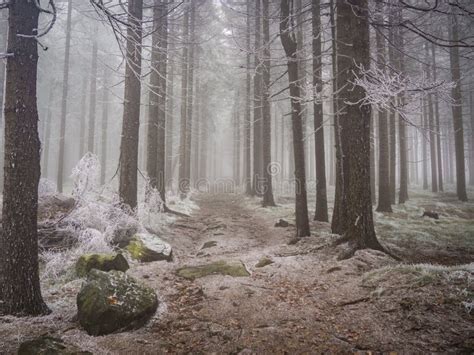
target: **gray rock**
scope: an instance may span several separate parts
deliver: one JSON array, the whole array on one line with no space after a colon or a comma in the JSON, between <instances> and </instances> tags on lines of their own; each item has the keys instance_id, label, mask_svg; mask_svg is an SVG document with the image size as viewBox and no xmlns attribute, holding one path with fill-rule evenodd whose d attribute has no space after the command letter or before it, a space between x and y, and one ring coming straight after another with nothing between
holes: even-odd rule
<instances>
[{"instance_id":1,"label":"gray rock","mask_svg":"<svg viewBox=\"0 0 474 355\"><path fill-rule=\"evenodd\" d=\"M158 306L158 302L156 294L154 290L142 284L130 276L122 272L118 271L105 272L94 269L89 272L86 282L83 285L77 297L78 319L82 327L91 335L97 336L139 328L145 324L154 314Z\"/></svg>"},{"instance_id":2,"label":"gray rock","mask_svg":"<svg viewBox=\"0 0 474 355\"><path fill-rule=\"evenodd\" d=\"M77 276L82 277L86 276L91 269L95 269L107 272L113 270L125 272L129 269L129 265L125 257L121 254L87 254L81 256L76 263L75 267Z\"/></svg>"},{"instance_id":3,"label":"gray rock","mask_svg":"<svg viewBox=\"0 0 474 355\"><path fill-rule=\"evenodd\" d=\"M119 226L113 231L111 239L111 244L120 248L124 248L131 242L133 238L138 232L138 228L135 226Z\"/></svg>"},{"instance_id":4,"label":"gray rock","mask_svg":"<svg viewBox=\"0 0 474 355\"><path fill-rule=\"evenodd\" d=\"M144 233L136 234L126 248L132 258L139 261L143 262L166 261L172 261L172 249L170 245L162 240L158 237L152 234Z\"/></svg>"},{"instance_id":5,"label":"gray rock","mask_svg":"<svg viewBox=\"0 0 474 355\"><path fill-rule=\"evenodd\" d=\"M25 342L21 344L18 350L18 355L92 355L92 353L87 351L83 351L74 346L70 345L64 343L61 339L48 336L41 336L41 337Z\"/></svg>"}]
</instances>

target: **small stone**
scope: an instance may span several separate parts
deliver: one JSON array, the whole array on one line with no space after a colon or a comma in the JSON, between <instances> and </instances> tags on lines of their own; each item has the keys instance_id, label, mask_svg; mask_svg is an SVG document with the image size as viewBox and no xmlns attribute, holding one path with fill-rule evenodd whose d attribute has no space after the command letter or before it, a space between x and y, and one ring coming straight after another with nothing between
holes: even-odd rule
<instances>
[{"instance_id":1,"label":"small stone","mask_svg":"<svg viewBox=\"0 0 474 355\"><path fill-rule=\"evenodd\" d=\"M208 241L206 242L205 242L201 248L201 250L204 249L213 247L217 246L217 242L215 241Z\"/></svg>"},{"instance_id":2,"label":"small stone","mask_svg":"<svg viewBox=\"0 0 474 355\"><path fill-rule=\"evenodd\" d=\"M92 353L87 351L83 351L74 346L70 345L64 343L61 339L48 336L41 336L41 337L25 342L21 344L18 350L18 355L92 355Z\"/></svg>"}]
</instances>

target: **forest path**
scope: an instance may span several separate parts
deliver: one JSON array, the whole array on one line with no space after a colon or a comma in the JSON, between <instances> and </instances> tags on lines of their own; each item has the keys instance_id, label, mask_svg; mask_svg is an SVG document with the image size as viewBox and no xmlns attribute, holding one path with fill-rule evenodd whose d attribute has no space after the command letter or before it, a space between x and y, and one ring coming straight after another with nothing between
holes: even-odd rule
<instances>
[{"instance_id":1,"label":"forest path","mask_svg":"<svg viewBox=\"0 0 474 355\"><path fill-rule=\"evenodd\" d=\"M430 297L434 303L438 296L436 289L428 295L424 289L423 298L415 288L410 292L398 286L399 280L389 280L384 299L374 295L374 289L363 280L369 271L380 267L394 265L394 261L382 253L363 250L350 260L336 261L338 250L329 245L333 237L328 233L330 224L312 222L312 230L318 232L294 245L288 245L294 234L294 228L274 228L276 218L293 219L282 208L264 209L258 206L257 200L234 194L198 194L193 197L199 207L189 218L180 218L170 227L169 234L163 237L173 245L175 261L133 265L129 272L158 291L161 304L159 312L147 326L137 331L118 334L96 339L98 346L115 354L198 353L252 354L257 353L346 353L370 351L380 352L401 351L409 352L440 351L465 338L469 332L468 319L461 320L452 307L439 310L440 317L434 317L421 306L412 306ZM242 262L250 275L246 277L215 275L189 280L176 274L181 267L206 265L217 261ZM260 268L255 266L264 257L270 258L274 263ZM417 311L411 310L408 318L404 307L416 307ZM206 242L216 242L213 246L202 249ZM448 334L446 330L455 328L457 333Z\"/></svg>"}]
</instances>

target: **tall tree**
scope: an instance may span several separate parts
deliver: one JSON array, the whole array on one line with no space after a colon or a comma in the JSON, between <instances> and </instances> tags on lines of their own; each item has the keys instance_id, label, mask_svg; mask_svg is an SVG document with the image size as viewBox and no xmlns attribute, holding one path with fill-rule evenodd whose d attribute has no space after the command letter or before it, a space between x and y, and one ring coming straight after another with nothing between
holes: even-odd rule
<instances>
[{"instance_id":1,"label":"tall tree","mask_svg":"<svg viewBox=\"0 0 474 355\"><path fill-rule=\"evenodd\" d=\"M81 101L80 106L81 104L79 115L80 126L79 131L79 139L78 160L80 160L84 156L85 152L85 147L86 125L86 114L87 90L89 75L85 74L82 78L81 91Z\"/></svg>"},{"instance_id":2,"label":"tall tree","mask_svg":"<svg viewBox=\"0 0 474 355\"><path fill-rule=\"evenodd\" d=\"M430 150L431 182L432 192L438 192L438 172L437 167L436 144L436 139L435 132L436 134L435 116L433 104L433 94L430 93L427 98L428 112L428 122L430 145ZM429 64L430 62L430 53L428 43L425 43L425 55L426 69L427 79L429 83L431 80L432 69Z\"/></svg>"},{"instance_id":3,"label":"tall tree","mask_svg":"<svg viewBox=\"0 0 474 355\"><path fill-rule=\"evenodd\" d=\"M66 34L65 52L64 61L62 86L61 111L60 122L59 145L58 170L57 173L57 188L59 192L63 191L64 166L65 154L65 144L66 122L68 100L69 80L69 70L70 54L72 27L72 0L68 0L67 11Z\"/></svg>"},{"instance_id":4,"label":"tall tree","mask_svg":"<svg viewBox=\"0 0 474 355\"><path fill-rule=\"evenodd\" d=\"M188 80L189 50L188 45L184 45L181 60L181 99L180 122L179 158L179 171L178 186L181 197L183 197L187 194L189 187L189 182L186 178L186 153L187 155L186 145L188 132L187 113L188 108L187 107L188 99L187 101L188 89ZM189 43L189 9L186 9L183 18L183 29L182 40L185 44Z\"/></svg>"},{"instance_id":5,"label":"tall tree","mask_svg":"<svg viewBox=\"0 0 474 355\"><path fill-rule=\"evenodd\" d=\"M454 134L455 148L456 174L456 186L458 199L462 201L467 201L465 169L465 163L464 140L462 102L461 79L459 47L455 45L450 47L450 59L451 75L454 86L452 90L452 96L453 100L452 111ZM448 31L451 42L458 43L459 39L458 19L455 14L449 14L449 20Z\"/></svg>"},{"instance_id":6,"label":"tall tree","mask_svg":"<svg viewBox=\"0 0 474 355\"><path fill-rule=\"evenodd\" d=\"M251 44L250 39L251 13L251 4L250 0L246 0L246 76L245 108L244 127L244 147L245 191L248 196L252 194L251 158L251 74L250 70L251 60Z\"/></svg>"},{"instance_id":7,"label":"tall tree","mask_svg":"<svg viewBox=\"0 0 474 355\"><path fill-rule=\"evenodd\" d=\"M122 135L120 151L120 165L119 194L123 203L131 208L135 208L137 204L137 181L138 159L139 127L140 122L141 72L141 59L143 3L143 0L129 0L128 5L128 23L126 44L127 48L126 68L125 75L124 105L122 129Z\"/></svg>"},{"instance_id":8,"label":"tall tree","mask_svg":"<svg viewBox=\"0 0 474 355\"><path fill-rule=\"evenodd\" d=\"M272 158L271 154L272 150L272 141L271 134L272 130L271 119L270 90L271 81L270 70L271 66L270 39L270 25L269 0L262 0L263 45L262 78L262 116L263 121L262 125L263 165L263 207L276 206L273 195L272 172Z\"/></svg>"},{"instance_id":9,"label":"tall tree","mask_svg":"<svg viewBox=\"0 0 474 355\"><path fill-rule=\"evenodd\" d=\"M315 142L315 156L316 178L316 203L314 220L328 222L326 181L324 133L323 107L322 100L322 52L321 45L322 40L320 0L312 0L312 23L313 77L314 94L313 103L313 114Z\"/></svg>"},{"instance_id":10,"label":"tall tree","mask_svg":"<svg viewBox=\"0 0 474 355\"><path fill-rule=\"evenodd\" d=\"M341 100L346 106L341 108L340 120L343 132L343 138L347 143L347 149L343 149L343 153L347 160L348 168L343 180L348 181L347 187L346 206L348 219L345 234L341 241L348 241L350 246L350 252L343 257L351 256L355 250L369 248L383 250L376 237L373 221L370 187L370 123L371 107L360 103L366 96L365 89L360 86L345 85L339 89ZM370 62L369 39L368 4L366 0L337 0L337 27L338 39L343 38L349 40L345 42L338 41L338 71L344 70L349 82L354 82L356 77L362 77L364 70L369 68ZM346 103L352 103L349 108Z\"/></svg>"},{"instance_id":11,"label":"tall tree","mask_svg":"<svg viewBox=\"0 0 474 355\"><path fill-rule=\"evenodd\" d=\"M101 175L100 179L102 186L105 182L107 169L107 141L108 127L109 99L108 76L108 71L107 66L104 66L103 79L102 86L102 107L101 130Z\"/></svg>"},{"instance_id":12,"label":"tall tree","mask_svg":"<svg viewBox=\"0 0 474 355\"><path fill-rule=\"evenodd\" d=\"M14 54L7 58L4 117L5 121L4 186L3 202L2 231L0 237L0 314L25 316L45 314L49 311L41 296L39 274L37 224L38 190L40 175L40 142L38 134L37 83L38 50L36 37L39 26L38 22L40 10L38 4L27 0L17 0L9 3L9 16L8 53Z\"/></svg>"},{"instance_id":13,"label":"tall tree","mask_svg":"<svg viewBox=\"0 0 474 355\"><path fill-rule=\"evenodd\" d=\"M263 169L262 134L262 76L263 74L261 46L261 22L262 17L261 8L261 0L255 0L255 12L254 53L254 61L255 71L254 78L253 121L253 170L252 193L254 195L262 195L261 179L263 178Z\"/></svg>"},{"instance_id":14,"label":"tall tree","mask_svg":"<svg viewBox=\"0 0 474 355\"><path fill-rule=\"evenodd\" d=\"M378 128L379 132L379 188L377 212L392 212L391 204L390 189L389 160L389 143L387 115L387 111L382 108L378 110L378 118L379 124ZM378 69L384 71L386 66L385 57L385 50L384 35L381 28L378 28L376 34L377 57L376 57ZM383 5L382 0L376 0L376 7L377 23L383 23Z\"/></svg>"},{"instance_id":15,"label":"tall tree","mask_svg":"<svg viewBox=\"0 0 474 355\"><path fill-rule=\"evenodd\" d=\"M435 94L434 97L435 114L436 136L437 155L438 181L439 191L444 191L443 184L443 177L442 158L441 139L440 120L439 103L439 99L437 94ZM431 45L431 53L433 76L433 82L437 81L436 55L436 50L433 42Z\"/></svg>"},{"instance_id":16,"label":"tall tree","mask_svg":"<svg viewBox=\"0 0 474 355\"><path fill-rule=\"evenodd\" d=\"M295 169L294 175L295 179L295 190L296 200L295 204L296 224L296 237L299 238L311 235L310 231L308 215L306 181L305 162L303 138L301 97L300 88L298 84L299 76L298 71L297 42L294 32L290 26L290 0L281 0L280 29L280 38L287 57L288 74L290 91L292 130L293 134L293 145Z\"/></svg>"},{"instance_id":17,"label":"tall tree","mask_svg":"<svg viewBox=\"0 0 474 355\"><path fill-rule=\"evenodd\" d=\"M97 85L98 51L98 43L97 39L98 31L98 24L96 23L94 24L93 37L92 39L93 43L92 47L91 64L90 78L89 105L89 114L88 131L87 148L88 152L94 153L95 130L96 116L97 104L96 106L97 96Z\"/></svg>"}]
</instances>

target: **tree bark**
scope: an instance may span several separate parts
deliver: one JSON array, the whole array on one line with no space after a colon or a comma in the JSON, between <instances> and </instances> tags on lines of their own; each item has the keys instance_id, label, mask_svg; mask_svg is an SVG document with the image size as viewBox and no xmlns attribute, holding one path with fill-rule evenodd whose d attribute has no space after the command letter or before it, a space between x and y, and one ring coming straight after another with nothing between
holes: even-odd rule
<instances>
[{"instance_id":1,"label":"tree bark","mask_svg":"<svg viewBox=\"0 0 474 355\"><path fill-rule=\"evenodd\" d=\"M262 18L263 26L263 43L262 80L262 95L263 117L262 132L263 140L262 139L263 150L263 207L269 207L276 206L274 199L272 179L273 179L272 158L271 154L272 150L272 143L271 134L272 130L271 119L270 90L270 82L271 78L270 73L271 64L270 41L270 27L269 0L262 0L262 6L263 14Z\"/></svg>"},{"instance_id":2,"label":"tree bark","mask_svg":"<svg viewBox=\"0 0 474 355\"><path fill-rule=\"evenodd\" d=\"M40 176L40 142L38 134L37 87L37 72L38 56L37 41L34 37L38 28L39 11L33 2L26 0L17 0L9 4L9 31L7 52L14 54L7 58L4 116L5 120L4 189L3 200L2 232L0 239L0 315L33 316L50 313L41 296L38 259L37 213L38 207L38 187ZM18 36L22 34L30 37Z\"/></svg>"},{"instance_id":3,"label":"tree bark","mask_svg":"<svg viewBox=\"0 0 474 355\"><path fill-rule=\"evenodd\" d=\"M90 75L90 89L89 93L90 97L89 104L89 113L87 149L89 153L94 153L95 130L96 118L96 111L97 107L96 103L97 99L97 72L98 50L98 44L97 40L98 30L98 25L97 22L94 26L92 54L91 70Z\"/></svg>"},{"instance_id":4,"label":"tree bark","mask_svg":"<svg viewBox=\"0 0 474 355\"><path fill-rule=\"evenodd\" d=\"M140 120L141 76L141 60L142 28L143 0L129 0L128 7L128 18L129 26L127 30L127 60L125 76L124 107L121 144L120 151L120 165L119 194L123 203L133 209L137 204L137 181L138 159L139 129Z\"/></svg>"},{"instance_id":5,"label":"tree bark","mask_svg":"<svg viewBox=\"0 0 474 355\"><path fill-rule=\"evenodd\" d=\"M85 75L82 77L81 100L81 106L79 115L80 115L79 119L80 121L79 138L78 161L84 156L85 152L85 146L86 124L86 114L87 94L87 90L89 75Z\"/></svg>"},{"instance_id":6,"label":"tree bark","mask_svg":"<svg viewBox=\"0 0 474 355\"><path fill-rule=\"evenodd\" d=\"M379 128L378 126L379 136L379 186L378 201L377 212L392 212L391 204L390 187L389 160L389 139L388 132L387 111L383 109L379 109L378 114ZM378 28L376 33L377 59L377 65L379 70L385 70L386 63L385 60L385 45L383 33L381 33L382 29ZM377 0L376 5L377 22L383 22L383 5L382 0Z\"/></svg>"},{"instance_id":7,"label":"tree bark","mask_svg":"<svg viewBox=\"0 0 474 355\"><path fill-rule=\"evenodd\" d=\"M189 50L188 46L189 38L189 9L186 9L184 13L183 22L183 31L182 40L185 44L183 47L181 73L181 99L180 122L180 131L179 154L179 171L178 186L181 197L183 197L187 194L189 187L189 180L186 180L186 153L187 155L186 145L188 132L187 111L188 80Z\"/></svg>"},{"instance_id":8,"label":"tree bark","mask_svg":"<svg viewBox=\"0 0 474 355\"><path fill-rule=\"evenodd\" d=\"M450 63L452 80L455 85L452 90L453 103L452 108L453 123L455 146L456 176L456 187L458 199L461 201L467 201L465 169L464 137L463 126L461 79L459 52L459 48L453 45L450 49ZM448 27L449 31L449 37L453 43L457 43L459 39L458 21L457 16L451 14L449 17L449 23Z\"/></svg>"},{"instance_id":9,"label":"tree bark","mask_svg":"<svg viewBox=\"0 0 474 355\"><path fill-rule=\"evenodd\" d=\"M104 66L103 78L102 99L102 109L101 132L101 178L100 176L101 185L105 184L107 169L107 148L108 118L109 97L108 78L108 73L107 66Z\"/></svg>"},{"instance_id":10,"label":"tree bark","mask_svg":"<svg viewBox=\"0 0 474 355\"><path fill-rule=\"evenodd\" d=\"M65 143L66 121L68 100L69 80L69 65L70 57L71 29L72 23L71 19L72 15L72 0L68 0L68 4L66 28L66 35L65 52L63 74L62 82L63 86L62 90L61 109L60 127L59 146L58 167L57 176L57 188L59 192L63 191L64 166L65 154Z\"/></svg>"},{"instance_id":11,"label":"tree bark","mask_svg":"<svg viewBox=\"0 0 474 355\"><path fill-rule=\"evenodd\" d=\"M250 40L251 4L250 0L246 0L246 48L247 52L246 57L246 92L245 101L244 136L244 145L245 187L245 192L248 196L252 194L252 185L251 162L251 74L250 70L251 60L251 44Z\"/></svg>"},{"instance_id":12,"label":"tree bark","mask_svg":"<svg viewBox=\"0 0 474 355\"><path fill-rule=\"evenodd\" d=\"M344 237L349 243L351 250L347 256L351 256L354 251L358 249L369 248L383 250L376 237L373 221L370 187L370 121L371 109L370 105L353 104L349 107L344 107L340 117L344 140L347 142L347 149L342 148L348 165L347 173L343 175L348 187L346 201L347 215L348 219L346 233ZM337 25L338 39L349 39L338 46L338 65L339 71L346 70L344 75L348 77L348 83L353 82L356 76L360 77L364 74L360 71L369 68L370 64L368 6L367 0L338 0L338 18ZM339 89L342 103L360 103L366 94L364 88L360 86L345 85Z\"/></svg>"},{"instance_id":13,"label":"tree bark","mask_svg":"<svg viewBox=\"0 0 474 355\"><path fill-rule=\"evenodd\" d=\"M322 60L321 39L322 35L321 26L320 0L312 0L312 25L313 73L313 84L315 92L315 96L313 99L313 112L315 147L316 186L316 202L314 220L328 222L326 179L326 170L324 136L323 103L322 92L323 87L322 80Z\"/></svg>"},{"instance_id":14,"label":"tree bark","mask_svg":"<svg viewBox=\"0 0 474 355\"><path fill-rule=\"evenodd\" d=\"M287 58L288 73L292 113L291 112L292 124L295 170L295 190L296 200L295 204L296 224L296 236L299 238L311 235L310 231L308 215L306 183L305 162L303 137L301 97L300 88L298 84L299 75L298 70L297 43L294 34L290 32L289 15L290 17L290 7L289 0L281 0L280 36Z\"/></svg>"},{"instance_id":15,"label":"tree bark","mask_svg":"<svg viewBox=\"0 0 474 355\"><path fill-rule=\"evenodd\" d=\"M443 184L442 152L441 145L441 139L440 120L439 103L439 99L437 94L435 94L434 97L435 114L436 136L437 157L438 179L438 186L440 192L444 191ZM436 50L433 42L431 45L432 71L433 69L433 81L436 82L437 80L436 55Z\"/></svg>"}]
</instances>

